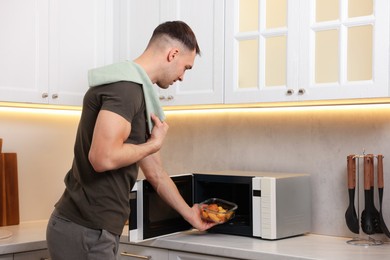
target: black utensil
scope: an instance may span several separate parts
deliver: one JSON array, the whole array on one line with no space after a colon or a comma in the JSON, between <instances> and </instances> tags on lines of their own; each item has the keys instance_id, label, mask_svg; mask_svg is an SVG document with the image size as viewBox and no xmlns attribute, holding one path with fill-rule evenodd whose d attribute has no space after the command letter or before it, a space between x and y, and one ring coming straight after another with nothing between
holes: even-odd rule
<instances>
[{"instance_id":1,"label":"black utensil","mask_svg":"<svg viewBox=\"0 0 390 260\"><path fill-rule=\"evenodd\" d=\"M372 195L371 190L371 176L372 156L370 155L365 155L364 158L364 189L365 203L365 207L362 213L361 220L361 225L363 232L369 235L374 234L377 226L380 224L377 221L379 220L375 218L374 204Z\"/></svg>"},{"instance_id":2,"label":"black utensil","mask_svg":"<svg viewBox=\"0 0 390 260\"><path fill-rule=\"evenodd\" d=\"M351 232L358 234L359 232L359 224L358 219L355 208L355 195L356 175L355 177L356 169L356 162L355 155L349 155L347 158L347 173L348 187L349 201L349 205L345 213L345 215L346 223Z\"/></svg>"},{"instance_id":3,"label":"black utensil","mask_svg":"<svg viewBox=\"0 0 390 260\"><path fill-rule=\"evenodd\" d=\"M375 234L376 233L383 233L383 232L380 226L380 215L378 210L376 209L374 201L374 156L373 154L369 154L370 160L370 198L372 201L373 211L372 209L374 221L375 224L374 229Z\"/></svg>"},{"instance_id":4,"label":"black utensil","mask_svg":"<svg viewBox=\"0 0 390 260\"><path fill-rule=\"evenodd\" d=\"M386 236L390 238L390 233L384 221L382 212L382 208L383 192L384 186L383 167L383 155L378 155L378 166L377 164L378 172L378 190L380 207L379 216L379 222L381 229Z\"/></svg>"}]
</instances>

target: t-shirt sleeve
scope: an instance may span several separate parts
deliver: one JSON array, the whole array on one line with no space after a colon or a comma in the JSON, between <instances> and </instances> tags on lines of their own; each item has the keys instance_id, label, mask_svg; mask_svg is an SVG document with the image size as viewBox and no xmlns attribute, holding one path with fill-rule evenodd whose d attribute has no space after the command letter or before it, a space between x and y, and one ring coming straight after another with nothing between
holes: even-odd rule
<instances>
[{"instance_id":1,"label":"t-shirt sleeve","mask_svg":"<svg viewBox=\"0 0 390 260\"><path fill-rule=\"evenodd\" d=\"M142 86L138 84L131 82L125 82L123 81L110 84L106 86L106 90L101 97L102 105L101 109L110 111L118 114L123 117L128 121L131 122L136 114L143 112L142 107L144 104L144 99L143 95Z\"/></svg>"}]
</instances>

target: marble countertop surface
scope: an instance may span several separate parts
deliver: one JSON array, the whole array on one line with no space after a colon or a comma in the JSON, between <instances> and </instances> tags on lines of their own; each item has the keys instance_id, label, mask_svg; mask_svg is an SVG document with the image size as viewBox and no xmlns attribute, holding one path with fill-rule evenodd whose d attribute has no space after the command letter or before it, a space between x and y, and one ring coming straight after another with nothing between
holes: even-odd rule
<instances>
[{"instance_id":1,"label":"marble countertop surface","mask_svg":"<svg viewBox=\"0 0 390 260\"><path fill-rule=\"evenodd\" d=\"M285 260L290 259L327 259L348 260L387 259L390 255L390 245L387 241L381 245L371 246L352 245L347 243L351 238L327 236L311 234L282 239L273 241L247 237L229 235L201 232L194 230L178 233L137 243L141 245L188 252L200 253L233 258L258 260L259 259ZM128 238L125 234L121 239L125 244Z\"/></svg>"},{"instance_id":2,"label":"marble countertop surface","mask_svg":"<svg viewBox=\"0 0 390 260\"><path fill-rule=\"evenodd\" d=\"M7 236L7 238L0 238L0 255L19 252L43 249L47 248L46 237L46 229L47 221L35 221L33 222L25 222L18 225L8 226L4 226L0 227L0 230L2 234L11 233L11 236Z\"/></svg>"},{"instance_id":3,"label":"marble countertop surface","mask_svg":"<svg viewBox=\"0 0 390 260\"><path fill-rule=\"evenodd\" d=\"M351 245L346 243L350 238L326 236L310 234L275 241L271 241L254 238L210 233L193 230L192 231L182 232L137 243L140 245L182 251L235 258L248 259L270 259L274 260L291 259L313 259L362 260L387 259L390 255L390 244L387 242L381 245L375 246L361 246ZM46 236L46 229L47 221L36 221L34 222L26 222L13 226L0 227L0 233L5 234L12 231L12 236L0 239L0 255L34 250L45 249L47 245L45 240ZM127 225L121 238L121 243L128 243Z\"/></svg>"}]
</instances>

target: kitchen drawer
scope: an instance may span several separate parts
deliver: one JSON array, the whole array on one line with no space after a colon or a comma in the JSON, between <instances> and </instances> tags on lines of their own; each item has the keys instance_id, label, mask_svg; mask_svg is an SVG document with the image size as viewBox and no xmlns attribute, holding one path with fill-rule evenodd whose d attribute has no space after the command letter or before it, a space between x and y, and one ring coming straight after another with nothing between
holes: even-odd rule
<instances>
[{"instance_id":1,"label":"kitchen drawer","mask_svg":"<svg viewBox=\"0 0 390 260\"><path fill-rule=\"evenodd\" d=\"M156 248L141 246L130 244L120 244L118 254L118 259L121 260L168 260L168 250Z\"/></svg>"},{"instance_id":2,"label":"kitchen drawer","mask_svg":"<svg viewBox=\"0 0 390 260\"><path fill-rule=\"evenodd\" d=\"M0 260L13 260L13 255L11 254L6 254L8 255L4 255L0 256Z\"/></svg>"},{"instance_id":3,"label":"kitchen drawer","mask_svg":"<svg viewBox=\"0 0 390 260\"><path fill-rule=\"evenodd\" d=\"M202 260L206 259L209 260L233 260L233 258L229 258L213 256L208 255L191 253L176 251L169 251L169 260Z\"/></svg>"},{"instance_id":4,"label":"kitchen drawer","mask_svg":"<svg viewBox=\"0 0 390 260\"><path fill-rule=\"evenodd\" d=\"M43 249L43 250L30 251L21 253L18 253L14 254L14 260L46 260L50 259L49 257L49 253L47 249Z\"/></svg>"}]
</instances>

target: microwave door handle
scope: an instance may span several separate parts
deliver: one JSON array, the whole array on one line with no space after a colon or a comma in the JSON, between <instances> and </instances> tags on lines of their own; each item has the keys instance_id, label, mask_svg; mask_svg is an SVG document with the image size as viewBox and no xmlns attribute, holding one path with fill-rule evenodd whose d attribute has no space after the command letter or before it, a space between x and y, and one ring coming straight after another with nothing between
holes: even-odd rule
<instances>
[{"instance_id":1,"label":"microwave door handle","mask_svg":"<svg viewBox=\"0 0 390 260\"><path fill-rule=\"evenodd\" d=\"M121 256L133 257L134 258L148 260L149 260L153 258L150 256L145 256L133 254L126 252L122 252L121 254L120 252Z\"/></svg>"}]
</instances>

